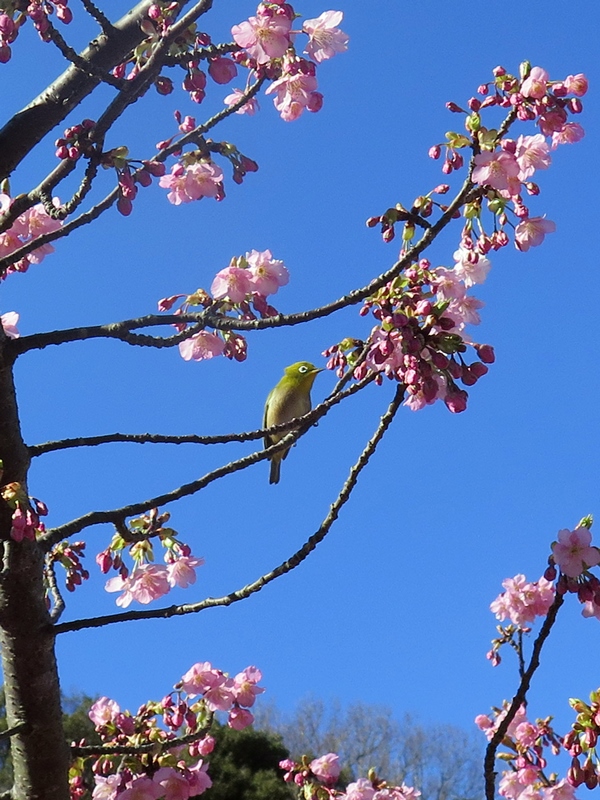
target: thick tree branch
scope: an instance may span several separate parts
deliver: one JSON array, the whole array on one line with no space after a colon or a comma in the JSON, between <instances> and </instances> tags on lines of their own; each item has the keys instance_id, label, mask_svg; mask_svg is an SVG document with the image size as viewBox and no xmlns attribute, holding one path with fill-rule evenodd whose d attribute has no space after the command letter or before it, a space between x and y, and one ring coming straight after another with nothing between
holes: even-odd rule
<instances>
[{"instance_id":1,"label":"thick tree branch","mask_svg":"<svg viewBox=\"0 0 600 800\"><path fill-rule=\"evenodd\" d=\"M119 622L144 619L168 618L198 612L211 607L226 606L249 597L277 578L291 571L304 561L328 533L339 515L341 508L349 499L361 472L365 468L395 416L404 396L404 387L400 385L396 389L395 395L386 412L382 417L374 434L351 469L348 478L319 528L293 556L268 573L240 589L218 598L208 598L198 603L183 605L176 605L164 608L125 612L93 618L77 620L56 625L54 629L56 634L88 628L94 628Z\"/></svg>"},{"instance_id":2,"label":"thick tree branch","mask_svg":"<svg viewBox=\"0 0 600 800\"><path fill-rule=\"evenodd\" d=\"M251 466L290 446L298 439L317 421L326 415L332 407L348 397L356 393L373 380L373 376L367 376L344 391L328 398L307 414L293 421L295 430L291 431L276 444L248 455L217 468L198 479L169 492L116 509L90 512L65 524L49 530L38 541L46 551L59 542L88 527L104 523L117 523L128 517L159 507L196 493L218 479ZM280 426L273 426L274 429L286 427L290 424L285 423Z\"/></svg>"},{"instance_id":3,"label":"thick tree branch","mask_svg":"<svg viewBox=\"0 0 600 800\"><path fill-rule=\"evenodd\" d=\"M484 762L484 772L486 800L495 800L495 761L497 749L502 743L510 724L525 701L530 686L531 680L540 663L540 654L543 646L556 620L558 612L564 601L564 596L556 591L555 597L533 646L530 662L522 677L515 695L506 714L501 721L487 747Z\"/></svg>"}]
</instances>

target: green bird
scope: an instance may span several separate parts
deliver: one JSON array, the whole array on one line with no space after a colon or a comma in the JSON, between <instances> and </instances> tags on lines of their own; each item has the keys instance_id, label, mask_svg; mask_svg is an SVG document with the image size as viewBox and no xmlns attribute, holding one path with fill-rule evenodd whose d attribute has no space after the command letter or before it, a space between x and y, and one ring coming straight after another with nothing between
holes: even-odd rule
<instances>
[{"instance_id":1,"label":"green bird","mask_svg":"<svg viewBox=\"0 0 600 800\"><path fill-rule=\"evenodd\" d=\"M286 422L306 414L311 408L311 400L310 393L316 375L323 370L306 361L299 361L285 368L283 377L268 395L265 407L263 422L263 427L268 427ZM269 484L275 484L279 482L281 461L287 457L289 447L271 456ZM264 440L265 448L280 441L290 431L286 431L265 436Z\"/></svg>"}]
</instances>

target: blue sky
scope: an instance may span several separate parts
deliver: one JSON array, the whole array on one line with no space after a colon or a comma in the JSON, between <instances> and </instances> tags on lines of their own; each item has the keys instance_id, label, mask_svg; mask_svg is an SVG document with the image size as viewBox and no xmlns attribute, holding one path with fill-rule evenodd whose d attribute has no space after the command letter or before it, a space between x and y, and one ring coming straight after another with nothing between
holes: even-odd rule
<instances>
[{"instance_id":1,"label":"blue sky","mask_svg":"<svg viewBox=\"0 0 600 800\"><path fill-rule=\"evenodd\" d=\"M557 231L526 255L511 247L494 255L489 281L475 293L486 303L477 337L496 348L497 362L471 391L468 412L456 417L437 405L415 414L403 408L329 536L302 566L243 603L168 622L140 622L61 636L58 647L63 688L113 696L125 707L163 696L192 663L206 660L231 673L253 663L262 669L269 699L288 709L304 694L384 704L429 720L469 726L474 716L511 695L516 683L511 659L494 671L484 658L497 624L488 607L504 578L523 571L532 581L542 574L555 533L598 508L597 214L593 200L597 183L598 80L596 3L573 0L567 17L562 3L529 4L512 11L484 1L468 16L437 0L414 4L391 0L341 3L350 51L321 66L318 79L326 100L322 111L285 124L263 96L260 115L226 120L214 138L232 141L261 167L239 187L227 180L227 199L172 207L158 185L141 191L127 220L113 210L57 245L57 252L25 276L14 275L2 285L1 310L20 312L22 334L152 314L160 297L207 286L233 255L268 248L290 268L291 280L275 299L280 311L293 312L320 305L368 282L396 260L398 244L387 244L363 223L399 200L406 205L441 181L440 163L427 159L428 148L463 123L444 108L447 100L464 103L499 63L514 72L524 58L547 69L553 80L584 71L592 84L581 120L588 134L581 143L556 150L551 170L538 175L542 193L529 206L557 223ZM370 325L350 309L310 325L250 335L247 362L184 363L174 350L143 350L112 341L83 342L27 354L16 365L20 414L26 442L109 432L215 433L258 428L265 398L287 364L304 358L320 364L322 350L347 335L365 335ZM169 601L189 602L239 589L288 557L316 530L391 398L394 386L386 383L347 401L304 437L283 465L281 484L269 487L266 464L238 473L171 508L173 525L206 562L193 589L168 596ZM110 508L167 491L251 449L233 444L216 448L119 445L49 454L34 461L29 489L49 505L51 526L94 509ZM531 696L532 716L554 713L563 728L571 719L566 699L597 689L600 628L572 601L563 612ZM148 95L116 128L108 145L127 144L133 157L149 157L157 141L174 133L173 110L203 119L216 111L230 88L210 85L206 102L198 108L178 93L166 98ZM22 107L62 68L56 54L29 32L17 42L0 87L6 117ZM65 620L117 611L92 562L112 533L97 526L86 535L92 579L70 598ZM26 191L52 167L54 132L12 178L12 193ZM229 28L254 12L253 4L216 2L205 26L216 40L230 40ZM451 265L459 226L442 236L428 254L433 263ZM321 400L333 386L334 376L324 372L316 381L312 399ZM295 6L304 17L314 17L329 6L308 0ZM98 105L88 100L71 121L98 114ZM86 43L73 24L73 46Z\"/></svg>"}]
</instances>

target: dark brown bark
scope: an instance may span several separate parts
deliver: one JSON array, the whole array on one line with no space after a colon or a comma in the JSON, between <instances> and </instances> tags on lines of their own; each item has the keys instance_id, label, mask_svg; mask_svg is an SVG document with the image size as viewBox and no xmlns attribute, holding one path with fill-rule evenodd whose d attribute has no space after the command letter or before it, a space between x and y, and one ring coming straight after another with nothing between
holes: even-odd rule
<instances>
[{"instance_id":1,"label":"dark brown bark","mask_svg":"<svg viewBox=\"0 0 600 800\"><path fill-rule=\"evenodd\" d=\"M37 543L27 540L18 543L10 540L11 511L6 502L0 499L0 537L3 549L3 559L0 574L0 641L6 698L7 722L9 728L25 723L25 729L10 738L15 780L13 794L14 800L67 800L69 755L63 736L58 675L54 651L54 634L45 605L43 585L43 552ZM11 360L6 358L5 338L0 330L0 456L4 465L3 485L14 480L26 486L29 455L21 436L13 378Z\"/></svg>"},{"instance_id":2,"label":"dark brown bark","mask_svg":"<svg viewBox=\"0 0 600 800\"><path fill-rule=\"evenodd\" d=\"M0 180L10 175L26 155L88 95L96 88L100 81L98 77L91 76L71 65L33 101L10 119L0 131ZM139 26L152 0L142 0L117 22L108 36L103 33L81 53L82 58L89 61L96 67L107 72L123 61L129 53L145 36ZM54 45L44 44L48 48Z\"/></svg>"}]
</instances>

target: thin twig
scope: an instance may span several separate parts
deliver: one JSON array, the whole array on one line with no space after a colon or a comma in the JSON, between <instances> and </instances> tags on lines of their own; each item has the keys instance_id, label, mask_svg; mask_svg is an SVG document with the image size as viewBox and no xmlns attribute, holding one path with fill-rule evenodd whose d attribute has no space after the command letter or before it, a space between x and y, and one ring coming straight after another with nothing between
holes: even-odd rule
<instances>
[{"instance_id":1,"label":"thin twig","mask_svg":"<svg viewBox=\"0 0 600 800\"><path fill-rule=\"evenodd\" d=\"M306 415L293 421L294 427L285 437L275 444L219 467L198 479L169 492L116 509L90 512L65 524L49 530L38 540L40 544L46 551L59 542L88 527L104 523L114 523L123 519L167 504L196 493L211 483L226 475L242 470L256 463L268 459L274 454L290 446L305 433L317 421L326 415L332 407L347 397L356 393L373 380L373 376L368 376L362 381L358 382L344 391L328 398Z\"/></svg>"},{"instance_id":2,"label":"thin twig","mask_svg":"<svg viewBox=\"0 0 600 800\"><path fill-rule=\"evenodd\" d=\"M124 87L124 81L97 67L94 63L78 54L74 49L70 47L61 34L47 17L47 28L50 40L54 43L65 58L84 73L90 77L98 78L101 82L106 83L120 90Z\"/></svg>"},{"instance_id":3,"label":"thin twig","mask_svg":"<svg viewBox=\"0 0 600 800\"><path fill-rule=\"evenodd\" d=\"M110 21L99 8L96 7L92 0L81 0L83 6L88 13L100 26L104 34L108 36L114 32L114 27Z\"/></svg>"},{"instance_id":4,"label":"thin twig","mask_svg":"<svg viewBox=\"0 0 600 800\"><path fill-rule=\"evenodd\" d=\"M556 619L559 610L564 601L564 596L556 591L555 597L533 646L530 662L520 681L518 689L512 700L509 708L495 732L486 749L484 764L484 773L486 800L495 800L495 781L496 777L495 766L496 751L504 739L509 726L521 706L525 702L532 678L540 663L540 654L544 643L548 637Z\"/></svg>"},{"instance_id":5,"label":"thin twig","mask_svg":"<svg viewBox=\"0 0 600 800\"><path fill-rule=\"evenodd\" d=\"M350 471L348 478L319 528L293 556L268 573L240 589L218 598L208 598L196 604L176 605L160 609L132 611L63 623L54 627L55 634L91 628L101 627L105 625L134 620L160 618L164 619L199 612L207 608L226 606L249 597L277 578L291 571L304 561L325 537L338 517L342 507L348 501L362 471L367 464L390 425L403 399L404 391L403 386L397 386L394 397L387 410L380 420L378 427Z\"/></svg>"},{"instance_id":6,"label":"thin twig","mask_svg":"<svg viewBox=\"0 0 600 800\"><path fill-rule=\"evenodd\" d=\"M51 554L47 554L44 570L44 575L48 585L53 602L53 606L50 612L50 618L53 623L57 622L60 618L65 609L65 603L63 598L56 578L56 574Z\"/></svg>"},{"instance_id":7,"label":"thin twig","mask_svg":"<svg viewBox=\"0 0 600 800\"><path fill-rule=\"evenodd\" d=\"M4 740L13 736L27 731L30 727L29 723L25 722L21 722L6 730L0 731L0 740Z\"/></svg>"}]
</instances>

